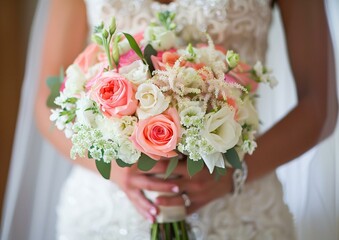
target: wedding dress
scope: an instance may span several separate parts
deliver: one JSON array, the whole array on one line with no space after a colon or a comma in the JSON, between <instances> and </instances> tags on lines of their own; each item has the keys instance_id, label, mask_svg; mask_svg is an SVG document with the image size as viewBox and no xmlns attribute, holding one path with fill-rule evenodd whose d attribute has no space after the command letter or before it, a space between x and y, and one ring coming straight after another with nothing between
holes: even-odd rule
<instances>
[{"instance_id":1,"label":"wedding dress","mask_svg":"<svg viewBox=\"0 0 339 240\"><path fill-rule=\"evenodd\" d=\"M217 44L221 45L227 49L233 49L239 52L243 59L252 64L257 60L264 61L267 47L267 37L271 19L271 0L212 0L208 1L190 0L175 1L167 5L148 0L86 0L89 27L91 29L101 21L108 22L112 16L117 17L118 29L134 33L143 29L148 22L153 18L155 13L161 10L170 10L176 12L177 30L186 41L197 41L201 36L200 32L208 32ZM97 174L80 167L74 167L63 188L58 208L58 239L62 240L149 239L150 225L135 209L126 196L114 183L105 180ZM293 219L288 208L283 201L282 187L274 172L261 179L246 185L242 193L237 197L229 195L217 199L190 216L188 220L197 239L235 239L244 240L257 239L263 240L268 239L289 240L294 239L294 228Z\"/></svg>"}]
</instances>

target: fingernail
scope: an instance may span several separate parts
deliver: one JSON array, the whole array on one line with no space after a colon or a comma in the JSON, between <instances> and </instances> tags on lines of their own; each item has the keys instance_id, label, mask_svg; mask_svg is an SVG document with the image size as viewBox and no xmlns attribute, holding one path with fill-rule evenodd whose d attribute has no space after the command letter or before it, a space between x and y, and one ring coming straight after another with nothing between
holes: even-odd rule
<instances>
[{"instance_id":1,"label":"fingernail","mask_svg":"<svg viewBox=\"0 0 339 240\"><path fill-rule=\"evenodd\" d=\"M178 186L174 186L172 189L173 192L178 193L179 193L179 187Z\"/></svg>"},{"instance_id":2,"label":"fingernail","mask_svg":"<svg viewBox=\"0 0 339 240\"><path fill-rule=\"evenodd\" d=\"M156 216L157 212L156 208L152 207L149 212L154 216Z\"/></svg>"}]
</instances>

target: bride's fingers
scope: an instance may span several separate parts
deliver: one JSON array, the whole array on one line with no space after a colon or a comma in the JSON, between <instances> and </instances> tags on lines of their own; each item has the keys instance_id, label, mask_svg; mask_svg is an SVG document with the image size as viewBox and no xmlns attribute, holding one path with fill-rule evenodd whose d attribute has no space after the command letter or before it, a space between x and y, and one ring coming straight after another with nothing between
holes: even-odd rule
<instances>
[{"instance_id":1,"label":"bride's fingers","mask_svg":"<svg viewBox=\"0 0 339 240\"><path fill-rule=\"evenodd\" d=\"M132 190L129 194L129 197L132 202L135 206L139 213L145 217L148 220L153 223L155 220L155 218L159 211L158 210L156 206L148 200L140 190L134 189L136 190Z\"/></svg>"},{"instance_id":2,"label":"bride's fingers","mask_svg":"<svg viewBox=\"0 0 339 240\"><path fill-rule=\"evenodd\" d=\"M134 176L134 177L129 179L129 184L135 188L137 188L141 190L145 190L163 192L169 192L178 193L179 191L179 186L171 181L166 181L143 175L139 175L138 176Z\"/></svg>"},{"instance_id":3,"label":"bride's fingers","mask_svg":"<svg viewBox=\"0 0 339 240\"><path fill-rule=\"evenodd\" d=\"M175 196L160 196L156 198L155 203L156 205L161 206L180 206L184 205L184 201L180 193L179 195Z\"/></svg>"}]
</instances>

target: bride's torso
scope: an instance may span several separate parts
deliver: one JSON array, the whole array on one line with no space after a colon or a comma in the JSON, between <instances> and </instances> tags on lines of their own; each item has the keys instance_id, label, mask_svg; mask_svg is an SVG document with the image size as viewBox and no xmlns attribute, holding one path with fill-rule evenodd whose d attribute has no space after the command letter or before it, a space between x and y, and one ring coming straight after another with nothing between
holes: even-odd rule
<instances>
[{"instance_id":1,"label":"bride's torso","mask_svg":"<svg viewBox=\"0 0 339 240\"><path fill-rule=\"evenodd\" d=\"M159 10L173 10L176 14L177 29L181 36L188 41L197 41L205 31L212 37L216 44L222 45L226 49L233 49L240 53L244 61L253 63L257 60L264 61L267 47L267 36L271 18L271 11L270 0L177 0L168 5L149 0L85 0L87 7L88 19L90 30L102 21L109 22L112 16L116 17L119 30L135 33L143 29ZM75 167L66 183L61 198L58 212L59 218L58 229L60 239L149 239L149 224L136 211L123 192L114 184L101 178L98 174L93 173L79 167ZM281 186L274 173L264 178L247 185L241 195L236 198L228 196L218 199L206 206L197 213L190 216L189 220L198 239L293 239L293 227L291 215L282 200L282 193Z\"/></svg>"},{"instance_id":2,"label":"bride's torso","mask_svg":"<svg viewBox=\"0 0 339 240\"><path fill-rule=\"evenodd\" d=\"M109 22L112 16L116 16L119 30L135 33L141 31L154 18L156 13L162 10L170 10L176 13L175 21L177 25L177 30L184 39L188 41L195 41L200 40L205 31L211 36L215 43L222 46L226 49L237 50L246 62L252 63L258 60L264 61L267 47L267 37L271 19L271 0L176 0L168 4L163 4L153 0L85 0L87 6L89 26L91 30L102 21Z\"/></svg>"}]
</instances>

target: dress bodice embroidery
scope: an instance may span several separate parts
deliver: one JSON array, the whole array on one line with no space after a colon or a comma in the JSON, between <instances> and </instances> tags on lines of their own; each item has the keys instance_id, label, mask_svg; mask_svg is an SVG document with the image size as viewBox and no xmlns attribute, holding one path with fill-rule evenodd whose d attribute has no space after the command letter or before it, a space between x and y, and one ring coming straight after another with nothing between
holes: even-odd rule
<instances>
[{"instance_id":1,"label":"dress bodice embroidery","mask_svg":"<svg viewBox=\"0 0 339 240\"><path fill-rule=\"evenodd\" d=\"M257 60L264 61L267 47L267 35L271 20L271 9L270 0L177 0L167 5L151 0L85 0L87 5L89 26L92 29L102 21L109 22L112 16L116 16L118 23L118 29L135 33L143 30L148 23L155 17L155 13L164 10L174 11L176 14L175 21L177 25L177 30L184 40L192 42L202 39L205 31L213 38L216 44L221 45L227 49L237 50L247 63L253 63Z\"/></svg>"}]
</instances>

